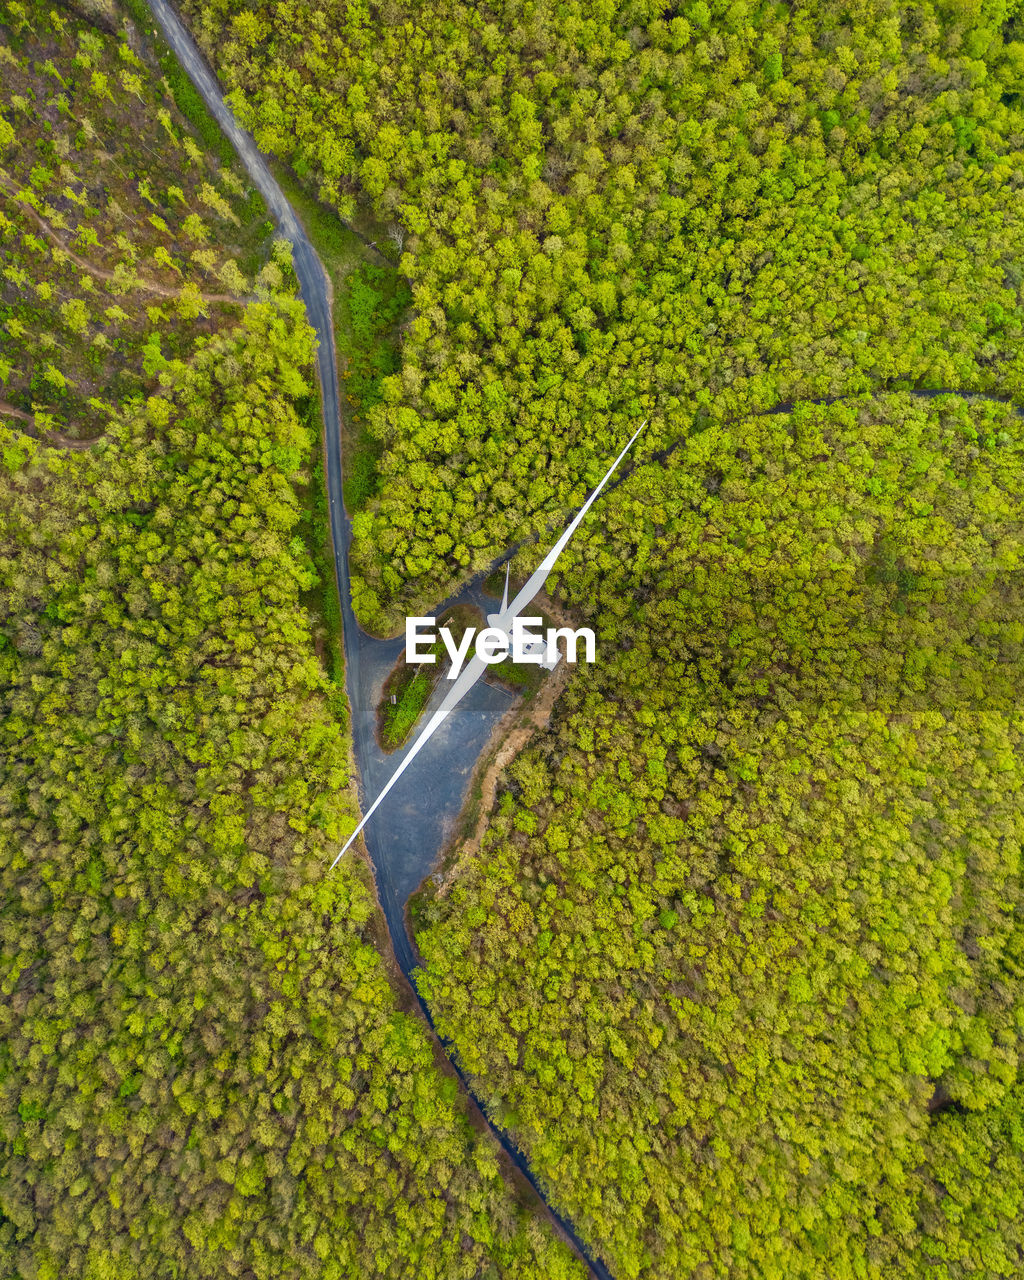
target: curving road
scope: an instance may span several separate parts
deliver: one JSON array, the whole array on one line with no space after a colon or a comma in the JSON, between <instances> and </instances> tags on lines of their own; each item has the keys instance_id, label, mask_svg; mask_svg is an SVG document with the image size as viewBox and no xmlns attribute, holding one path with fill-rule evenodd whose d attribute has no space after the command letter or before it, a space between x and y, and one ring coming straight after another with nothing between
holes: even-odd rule
<instances>
[{"instance_id":1,"label":"curving road","mask_svg":"<svg viewBox=\"0 0 1024 1280\"><path fill-rule=\"evenodd\" d=\"M168 0L146 0L166 40L234 148L280 230L293 246L293 263L308 317L318 336L317 362L324 420L325 468L337 585L343 620L346 679L362 802L378 793L405 753L385 755L376 742L376 710L384 681L404 645L404 637L381 642L362 631L352 611L348 562L352 528L342 500L341 414L329 279L300 222L250 135L237 124L214 75ZM472 769L492 730L509 705L510 695L500 688L480 682L424 748L385 808L381 809L364 835L374 866L379 897L396 958L431 1029L437 1031L412 977L418 963L404 921L405 902L432 868L463 803ZM613 1280L603 1262L593 1258L569 1222L552 1207L523 1156L505 1132L492 1124L454 1055L453 1046L438 1036L469 1098L484 1117L496 1140L532 1186L574 1251L598 1280ZM438 614L451 602L473 603L489 613L495 602L482 596L478 580L436 610ZM445 692L440 684L426 710L431 714Z\"/></svg>"}]
</instances>

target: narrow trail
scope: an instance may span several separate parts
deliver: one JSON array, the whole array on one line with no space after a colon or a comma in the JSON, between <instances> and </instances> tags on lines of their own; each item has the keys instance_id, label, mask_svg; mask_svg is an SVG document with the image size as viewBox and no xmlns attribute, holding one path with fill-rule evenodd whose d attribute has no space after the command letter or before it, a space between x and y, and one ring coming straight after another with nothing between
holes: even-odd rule
<instances>
[{"instance_id":1,"label":"narrow trail","mask_svg":"<svg viewBox=\"0 0 1024 1280\"><path fill-rule=\"evenodd\" d=\"M116 273L91 263L71 250L55 229L50 226L26 199L22 199L20 187L0 174L0 190L17 203L18 207L57 248L80 269L97 278L110 282L118 281ZM138 277L127 285L126 292L137 290L168 298L177 299L185 295L205 302L244 305L248 299L238 295L208 293L197 290L193 292L181 287L177 289Z\"/></svg>"},{"instance_id":2,"label":"narrow trail","mask_svg":"<svg viewBox=\"0 0 1024 1280\"><path fill-rule=\"evenodd\" d=\"M217 81L192 38L167 0L146 0L165 39L240 158L282 233L292 243L294 267L309 320L318 336L317 367L320 382L324 426L325 472L337 585L342 615L347 689L352 712L356 758L364 787L371 755L366 736L366 724L375 725L374 659L391 664L390 643L371 640L360 628L352 610L348 560L352 531L342 498L341 425L340 400L329 278L296 214L249 134L242 130L224 100ZM451 1044L438 1034L430 1012L419 993L413 977L416 966L415 952L404 922L404 901L396 901L393 882L382 907L396 961L404 974L423 1017L451 1063L471 1103L484 1118L494 1139L534 1190L540 1206L558 1233L596 1280L614 1280L602 1260L594 1258L569 1221L553 1208L527 1161L510 1136L492 1122L481 1100L474 1093ZM455 743L439 737L436 750L453 758L450 771L459 797L462 793ZM373 858L379 884L388 880L389 866L379 852ZM433 763L444 768L444 754Z\"/></svg>"},{"instance_id":3,"label":"narrow trail","mask_svg":"<svg viewBox=\"0 0 1024 1280\"><path fill-rule=\"evenodd\" d=\"M17 408L0 399L0 415L13 417L28 424L22 434L32 437L51 447L73 450L85 450L98 443L103 437L87 440L78 440L57 431L44 431L38 427L35 416Z\"/></svg>"}]
</instances>

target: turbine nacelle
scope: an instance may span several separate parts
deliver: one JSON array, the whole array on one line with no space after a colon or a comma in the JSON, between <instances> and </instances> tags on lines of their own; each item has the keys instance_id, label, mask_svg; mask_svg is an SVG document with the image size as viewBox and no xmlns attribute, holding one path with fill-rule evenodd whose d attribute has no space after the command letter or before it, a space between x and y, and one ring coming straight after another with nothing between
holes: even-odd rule
<instances>
[{"instance_id":1,"label":"turbine nacelle","mask_svg":"<svg viewBox=\"0 0 1024 1280\"><path fill-rule=\"evenodd\" d=\"M511 652L513 640L513 625L518 614L514 614L510 609L508 599L510 567L507 563L502 602L498 613L487 614L487 625L507 636ZM547 645L544 639L538 636L538 638L520 642L519 649L533 665L539 665L551 672L558 664L562 654L558 654L552 659L547 658Z\"/></svg>"}]
</instances>

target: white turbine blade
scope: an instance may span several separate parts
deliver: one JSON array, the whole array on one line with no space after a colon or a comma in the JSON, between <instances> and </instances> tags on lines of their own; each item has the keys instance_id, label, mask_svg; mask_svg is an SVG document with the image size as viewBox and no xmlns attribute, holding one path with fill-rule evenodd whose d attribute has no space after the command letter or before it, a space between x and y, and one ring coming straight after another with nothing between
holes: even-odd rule
<instances>
[{"instance_id":1,"label":"white turbine blade","mask_svg":"<svg viewBox=\"0 0 1024 1280\"><path fill-rule=\"evenodd\" d=\"M543 587L547 577L553 568L559 556L586 514L624 457L649 421L645 420L612 464L598 485L593 491L572 521L517 595L508 610L510 618L516 617L533 599Z\"/></svg>"},{"instance_id":2,"label":"white turbine blade","mask_svg":"<svg viewBox=\"0 0 1024 1280\"><path fill-rule=\"evenodd\" d=\"M499 613L504 616L508 603L509 580L510 572L510 562L506 564L506 574L502 601Z\"/></svg>"},{"instance_id":3,"label":"white turbine blade","mask_svg":"<svg viewBox=\"0 0 1024 1280\"><path fill-rule=\"evenodd\" d=\"M488 665L475 653L445 696L441 704L414 741L410 749L348 839L331 865L331 871L354 842L369 820L423 746L440 726L455 707L487 670ZM646 419L616 459L578 513L509 607L507 601L510 566L506 567L506 581L501 616L495 620L499 629L509 632L511 622L540 590L561 552L591 506L627 452L647 424Z\"/></svg>"}]
</instances>

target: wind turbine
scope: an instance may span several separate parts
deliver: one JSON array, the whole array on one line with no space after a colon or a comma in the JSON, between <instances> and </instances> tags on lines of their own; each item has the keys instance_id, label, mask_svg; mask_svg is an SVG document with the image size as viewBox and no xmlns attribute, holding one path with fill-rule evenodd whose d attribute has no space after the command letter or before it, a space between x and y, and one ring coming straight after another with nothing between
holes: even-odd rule
<instances>
[{"instance_id":1,"label":"wind turbine","mask_svg":"<svg viewBox=\"0 0 1024 1280\"><path fill-rule=\"evenodd\" d=\"M646 419L634 434L538 567L512 601L508 604L508 568L500 613L488 615L488 623L511 639L512 623L540 592L560 555L592 505L647 424ZM330 869L334 868L365 827L369 820L421 749L463 698L488 670L488 664L475 652L446 695L441 704L422 729L406 755L365 814L332 863Z\"/></svg>"},{"instance_id":2,"label":"wind turbine","mask_svg":"<svg viewBox=\"0 0 1024 1280\"><path fill-rule=\"evenodd\" d=\"M522 640L522 651L535 663L549 672L556 667L561 658L561 654L557 652L554 657L547 657L547 645L543 638L538 636ZM504 624L504 620L508 612L508 600L510 565L507 562L502 601L499 612L487 614L487 627L504 633L507 637L509 633ZM512 615L509 623L509 627L516 616Z\"/></svg>"}]
</instances>

